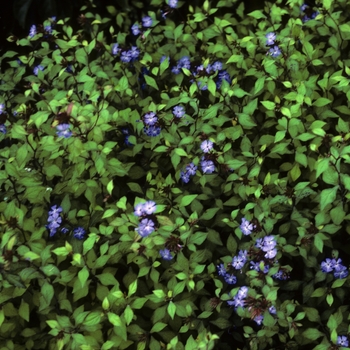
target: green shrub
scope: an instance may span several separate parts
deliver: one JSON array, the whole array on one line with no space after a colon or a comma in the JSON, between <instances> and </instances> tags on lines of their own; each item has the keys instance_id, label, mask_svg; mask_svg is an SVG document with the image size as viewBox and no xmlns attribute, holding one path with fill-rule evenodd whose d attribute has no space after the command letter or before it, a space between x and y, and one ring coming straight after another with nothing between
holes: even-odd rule
<instances>
[{"instance_id":1,"label":"green shrub","mask_svg":"<svg viewBox=\"0 0 350 350\"><path fill-rule=\"evenodd\" d=\"M328 0L306 5L297 0L267 2L259 9L249 10L243 1L230 0L185 2L152 0L149 5L137 1L123 12L109 5L107 18L95 12L92 2L81 9L79 30L73 29L70 18L53 18L31 27L27 38L14 39L19 50L9 50L1 56L0 145L1 280L0 309L0 349L311 349L320 350L346 348L350 334L348 305L350 248L349 203L350 115L349 2ZM142 14L136 23L131 18L132 9Z\"/></svg>"}]
</instances>

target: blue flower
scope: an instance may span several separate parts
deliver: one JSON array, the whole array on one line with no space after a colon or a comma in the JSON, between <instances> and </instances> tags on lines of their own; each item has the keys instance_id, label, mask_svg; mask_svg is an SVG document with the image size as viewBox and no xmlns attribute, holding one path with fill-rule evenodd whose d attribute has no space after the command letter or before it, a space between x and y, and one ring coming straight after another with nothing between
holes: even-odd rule
<instances>
[{"instance_id":1,"label":"blue flower","mask_svg":"<svg viewBox=\"0 0 350 350\"><path fill-rule=\"evenodd\" d=\"M123 127L122 129L121 127L121 132L125 135L129 135L130 133L129 129L127 127Z\"/></svg>"},{"instance_id":2,"label":"blue flower","mask_svg":"<svg viewBox=\"0 0 350 350\"><path fill-rule=\"evenodd\" d=\"M244 218L243 217L241 223L240 228L241 230L244 235L250 235L254 229L255 227L256 226L252 224Z\"/></svg>"},{"instance_id":3,"label":"blue flower","mask_svg":"<svg viewBox=\"0 0 350 350\"><path fill-rule=\"evenodd\" d=\"M307 4L303 4L300 8L301 11L304 12L305 12L305 11L309 6Z\"/></svg>"},{"instance_id":4,"label":"blue flower","mask_svg":"<svg viewBox=\"0 0 350 350\"><path fill-rule=\"evenodd\" d=\"M152 26L152 18L150 16L146 16L142 18L142 23L143 27L147 28Z\"/></svg>"},{"instance_id":5,"label":"blue flower","mask_svg":"<svg viewBox=\"0 0 350 350\"><path fill-rule=\"evenodd\" d=\"M276 314L277 312L276 307L275 309L275 305L274 307L273 305L269 307L269 310L270 314Z\"/></svg>"},{"instance_id":6,"label":"blue flower","mask_svg":"<svg viewBox=\"0 0 350 350\"><path fill-rule=\"evenodd\" d=\"M263 256L268 259L272 259L277 255L277 251L276 249L272 249L272 250L267 251L265 255Z\"/></svg>"},{"instance_id":7,"label":"blue flower","mask_svg":"<svg viewBox=\"0 0 350 350\"><path fill-rule=\"evenodd\" d=\"M146 135L148 136L155 137L159 135L161 131L161 128L157 126L153 126L155 125L146 127L143 129Z\"/></svg>"},{"instance_id":8,"label":"blue flower","mask_svg":"<svg viewBox=\"0 0 350 350\"><path fill-rule=\"evenodd\" d=\"M176 118L182 118L185 113L184 108L183 106L175 106L173 109L173 113Z\"/></svg>"},{"instance_id":9,"label":"blue flower","mask_svg":"<svg viewBox=\"0 0 350 350\"><path fill-rule=\"evenodd\" d=\"M255 317L254 320L258 325L261 325L263 321L264 317L263 315L259 315Z\"/></svg>"},{"instance_id":10,"label":"blue flower","mask_svg":"<svg viewBox=\"0 0 350 350\"><path fill-rule=\"evenodd\" d=\"M140 203L136 205L134 210L134 214L135 216L139 216L139 217L144 215L145 214L144 209L144 203Z\"/></svg>"},{"instance_id":11,"label":"blue flower","mask_svg":"<svg viewBox=\"0 0 350 350\"><path fill-rule=\"evenodd\" d=\"M86 233L86 232L83 227L78 227L74 229L73 232L74 233L73 236L78 239L81 240L83 239Z\"/></svg>"},{"instance_id":12,"label":"blue flower","mask_svg":"<svg viewBox=\"0 0 350 350\"><path fill-rule=\"evenodd\" d=\"M59 136L57 137L61 137L68 138L72 136L72 131L69 130L70 125L65 123L63 124L61 124L57 125L56 129L59 130L55 133Z\"/></svg>"},{"instance_id":13,"label":"blue flower","mask_svg":"<svg viewBox=\"0 0 350 350\"><path fill-rule=\"evenodd\" d=\"M239 290L237 294L237 296L239 296L241 298L246 298L248 294L248 287L246 286L242 286Z\"/></svg>"},{"instance_id":14,"label":"blue flower","mask_svg":"<svg viewBox=\"0 0 350 350\"><path fill-rule=\"evenodd\" d=\"M29 34L29 38L30 36L31 38L35 36L37 34L37 30L36 25L32 25L30 28Z\"/></svg>"},{"instance_id":15,"label":"blue flower","mask_svg":"<svg viewBox=\"0 0 350 350\"><path fill-rule=\"evenodd\" d=\"M119 48L119 44L117 43L113 45L112 48L112 53L113 55L117 55L118 54L120 50Z\"/></svg>"},{"instance_id":16,"label":"blue flower","mask_svg":"<svg viewBox=\"0 0 350 350\"><path fill-rule=\"evenodd\" d=\"M130 135L126 135L124 141L125 145L128 146L133 146L133 145L129 140Z\"/></svg>"},{"instance_id":17,"label":"blue flower","mask_svg":"<svg viewBox=\"0 0 350 350\"><path fill-rule=\"evenodd\" d=\"M223 66L223 64L221 62L217 61L213 63L211 67L211 70L215 71L219 71L222 70Z\"/></svg>"},{"instance_id":18,"label":"blue flower","mask_svg":"<svg viewBox=\"0 0 350 350\"><path fill-rule=\"evenodd\" d=\"M185 183L188 183L190 180L190 176L187 172L182 171L180 172L180 176L181 180Z\"/></svg>"},{"instance_id":19,"label":"blue flower","mask_svg":"<svg viewBox=\"0 0 350 350\"><path fill-rule=\"evenodd\" d=\"M0 124L0 132L4 134L6 134L7 130L6 126L4 124Z\"/></svg>"},{"instance_id":20,"label":"blue flower","mask_svg":"<svg viewBox=\"0 0 350 350\"><path fill-rule=\"evenodd\" d=\"M52 206L49 212L49 215L53 217L58 217L62 211L62 207L60 206L55 205L53 206Z\"/></svg>"},{"instance_id":21,"label":"blue flower","mask_svg":"<svg viewBox=\"0 0 350 350\"><path fill-rule=\"evenodd\" d=\"M232 262L232 266L237 270L238 270L242 269L245 264L247 260L247 251L242 251L241 249L238 255L238 256L233 257Z\"/></svg>"},{"instance_id":22,"label":"blue flower","mask_svg":"<svg viewBox=\"0 0 350 350\"><path fill-rule=\"evenodd\" d=\"M191 163L187 165L186 168L186 172L190 175L194 176L196 174L197 166L196 166L192 163Z\"/></svg>"},{"instance_id":23,"label":"blue flower","mask_svg":"<svg viewBox=\"0 0 350 350\"><path fill-rule=\"evenodd\" d=\"M146 219L142 219L140 223L138 228L136 228L136 232L142 237L145 237L149 235L155 230L154 226L155 226L154 222L150 219L144 218Z\"/></svg>"},{"instance_id":24,"label":"blue flower","mask_svg":"<svg viewBox=\"0 0 350 350\"><path fill-rule=\"evenodd\" d=\"M138 48L136 47L138 46L132 46L132 47L128 52L133 61L137 59L139 56L140 52Z\"/></svg>"},{"instance_id":25,"label":"blue flower","mask_svg":"<svg viewBox=\"0 0 350 350\"><path fill-rule=\"evenodd\" d=\"M123 51L121 54L120 60L125 63L129 63L132 60L131 53L130 51Z\"/></svg>"},{"instance_id":26,"label":"blue flower","mask_svg":"<svg viewBox=\"0 0 350 350\"><path fill-rule=\"evenodd\" d=\"M162 249L164 250L160 250L159 252L163 260L172 260L173 258L173 256L171 254L169 249Z\"/></svg>"},{"instance_id":27,"label":"blue flower","mask_svg":"<svg viewBox=\"0 0 350 350\"><path fill-rule=\"evenodd\" d=\"M133 24L131 28L132 34L136 36L137 35L139 35L141 31L140 30L140 26L137 24Z\"/></svg>"},{"instance_id":28,"label":"blue flower","mask_svg":"<svg viewBox=\"0 0 350 350\"><path fill-rule=\"evenodd\" d=\"M278 46L275 46L269 49L269 54L273 57L275 58L281 55L281 52Z\"/></svg>"},{"instance_id":29,"label":"blue flower","mask_svg":"<svg viewBox=\"0 0 350 350\"><path fill-rule=\"evenodd\" d=\"M223 263L219 265L217 265L217 268L219 276L225 276L227 272L226 273L226 269Z\"/></svg>"},{"instance_id":30,"label":"blue flower","mask_svg":"<svg viewBox=\"0 0 350 350\"><path fill-rule=\"evenodd\" d=\"M168 2L168 6L171 8L176 8L178 4L178 0L169 0Z\"/></svg>"},{"instance_id":31,"label":"blue flower","mask_svg":"<svg viewBox=\"0 0 350 350\"><path fill-rule=\"evenodd\" d=\"M349 342L347 337L345 336L338 336L337 341L337 345L339 345L343 347L347 347L349 346Z\"/></svg>"},{"instance_id":32,"label":"blue flower","mask_svg":"<svg viewBox=\"0 0 350 350\"><path fill-rule=\"evenodd\" d=\"M49 34L53 33L52 32L52 28L51 25L48 25L44 27L44 30Z\"/></svg>"},{"instance_id":33,"label":"blue flower","mask_svg":"<svg viewBox=\"0 0 350 350\"><path fill-rule=\"evenodd\" d=\"M276 34L274 32L270 32L265 35L266 39L266 44L269 45L273 45L275 42L276 38Z\"/></svg>"},{"instance_id":34,"label":"blue flower","mask_svg":"<svg viewBox=\"0 0 350 350\"><path fill-rule=\"evenodd\" d=\"M231 285L236 283L237 282L237 278L234 275L230 274L227 273L224 277L224 279L226 283Z\"/></svg>"},{"instance_id":35,"label":"blue flower","mask_svg":"<svg viewBox=\"0 0 350 350\"><path fill-rule=\"evenodd\" d=\"M326 258L326 260L321 263L321 268L322 272L328 273L333 271L333 262L330 258Z\"/></svg>"},{"instance_id":36,"label":"blue flower","mask_svg":"<svg viewBox=\"0 0 350 350\"><path fill-rule=\"evenodd\" d=\"M342 279L347 277L348 275L348 271L344 265L344 270L340 271L338 271L334 272L334 277L337 278Z\"/></svg>"},{"instance_id":37,"label":"blue flower","mask_svg":"<svg viewBox=\"0 0 350 350\"><path fill-rule=\"evenodd\" d=\"M33 72L35 76L37 76L40 69L42 71L44 70L44 66L40 65L39 65L35 67L34 66Z\"/></svg>"},{"instance_id":38,"label":"blue flower","mask_svg":"<svg viewBox=\"0 0 350 350\"><path fill-rule=\"evenodd\" d=\"M202 160L201 163L202 170L204 174L210 174L214 172L215 170L215 166L213 162L214 161L208 160Z\"/></svg>"},{"instance_id":39,"label":"blue flower","mask_svg":"<svg viewBox=\"0 0 350 350\"><path fill-rule=\"evenodd\" d=\"M69 232L69 229L65 227L63 227L59 230L64 234L65 234Z\"/></svg>"},{"instance_id":40,"label":"blue flower","mask_svg":"<svg viewBox=\"0 0 350 350\"><path fill-rule=\"evenodd\" d=\"M209 153L213 148L213 142L209 140L206 140L202 142L200 147L204 153Z\"/></svg>"},{"instance_id":41,"label":"blue flower","mask_svg":"<svg viewBox=\"0 0 350 350\"><path fill-rule=\"evenodd\" d=\"M5 106L2 102L2 104L0 104L0 115L4 112L5 108Z\"/></svg>"},{"instance_id":42,"label":"blue flower","mask_svg":"<svg viewBox=\"0 0 350 350\"><path fill-rule=\"evenodd\" d=\"M156 203L152 201L146 201L148 202L144 203L143 208L143 212L144 210L145 214L149 215L153 214L156 210Z\"/></svg>"},{"instance_id":43,"label":"blue flower","mask_svg":"<svg viewBox=\"0 0 350 350\"><path fill-rule=\"evenodd\" d=\"M153 112L149 112L144 115L143 120L146 125L151 126L155 125L157 123L158 119L155 113Z\"/></svg>"}]
</instances>

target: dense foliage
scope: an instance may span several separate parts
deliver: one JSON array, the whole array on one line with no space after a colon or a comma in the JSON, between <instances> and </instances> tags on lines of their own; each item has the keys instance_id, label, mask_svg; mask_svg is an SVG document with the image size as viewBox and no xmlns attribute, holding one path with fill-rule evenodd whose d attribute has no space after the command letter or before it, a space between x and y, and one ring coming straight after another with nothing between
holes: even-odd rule
<instances>
[{"instance_id":1,"label":"dense foliage","mask_svg":"<svg viewBox=\"0 0 350 350\"><path fill-rule=\"evenodd\" d=\"M2 349L308 349L324 350L346 348L349 340L350 246L349 205L350 191L350 116L349 1L326 0L303 4L300 0L266 2L259 10L247 11L244 1L230 0L186 2L153 0L148 4L135 1L123 10L108 5L108 16L101 16L92 2L82 8L77 31L69 18L52 17L31 26L27 38L8 37L19 49L5 52L1 59L0 110L0 223L1 245L0 344Z\"/></svg>"}]
</instances>

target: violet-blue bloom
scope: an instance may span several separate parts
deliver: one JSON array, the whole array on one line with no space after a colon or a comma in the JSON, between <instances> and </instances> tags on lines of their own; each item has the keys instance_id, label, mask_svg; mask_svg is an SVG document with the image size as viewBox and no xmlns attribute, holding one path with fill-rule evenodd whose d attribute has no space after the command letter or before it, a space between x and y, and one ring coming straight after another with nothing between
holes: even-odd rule
<instances>
[{"instance_id":1,"label":"violet-blue bloom","mask_svg":"<svg viewBox=\"0 0 350 350\"><path fill-rule=\"evenodd\" d=\"M152 18L150 16L146 16L142 18L142 23L143 27L147 28L152 26Z\"/></svg>"},{"instance_id":2,"label":"violet-blue bloom","mask_svg":"<svg viewBox=\"0 0 350 350\"><path fill-rule=\"evenodd\" d=\"M113 45L112 48L112 53L113 55L117 55L118 54L120 50L119 48L119 44L117 43Z\"/></svg>"},{"instance_id":3,"label":"violet-blue bloom","mask_svg":"<svg viewBox=\"0 0 350 350\"><path fill-rule=\"evenodd\" d=\"M200 162L202 163L201 164L202 170L204 174L210 174L214 172L215 170L215 166L213 162L214 161L208 160L204 160Z\"/></svg>"},{"instance_id":4,"label":"violet-blue bloom","mask_svg":"<svg viewBox=\"0 0 350 350\"><path fill-rule=\"evenodd\" d=\"M35 36L37 34L37 30L36 25L32 25L30 28L29 34L29 38L30 36L31 38Z\"/></svg>"},{"instance_id":5,"label":"violet-blue bloom","mask_svg":"<svg viewBox=\"0 0 350 350\"><path fill-rule=\"evenodd\" d=\"M229 274L227 273L224 277L224 279L226 283L231 285L236 283L237 280L235 276L231 274Z\"/></svg>"},{"instance_id":6,"label":"violet-blue bloom","mask_svg":"<svg viewBox=\"0 0 350 350\"><path fill-rule=\"evenodd\" d=\"M281 52L278 46L275 46L269 49L269 54L274 58L275 58L281 55Z\"/></svg>"},{"instance_id":7,"label":"violet-blue bloom","mask_svg":"<svg viewBox=\"0 0 350 350\"><path fill-rule=\"evenodd\" d=\"M268 33L267 33L265 37L266 37L266 44L269 45L273 45L275 42L276 38L276 34L274 32L270 32Z\"/></svg>"},{"instance_id":8,"label":"violet-blue bloom","mask_svg":"<svg viewBox=\"0 0 350 350\"><path fill-rule=\"evenodd\" d=\"M144 203L140 203L136 205L134 210L134 214L135 216L139 216L139 217L144 215Z\"/></svg>"},{"instance_id":9,"label":"violet-blue bloom","mask_svg":"<svg viewBox=\"0 0 350 350\"><path fill-rule=\"evenodd\" d=\"M183 182L187 184L190 180L190 176L188 172L181 171L180 173L180 177Z\"/></svg>"},{"instance_id":10,"label":"violet-blue bloom","mask_svg":"<svg viewBox=\"0 0 350 350\"><path fill-rule=\"evenodd\" d=\"M172 257L170 250L165 248L165 249L159 251L160 254L163 260L171 260L173 259L173 255Z\"/></svg>"},{"instance_id":11,"label":"violet-blue bloom","mask_svg":"<svg viewBox=\"0 0 350 350\"><path fill-rule=\"evenodd\" d=\"M7 130L6 126L4 124L0 124L0 132L4 134L6 134Z\"/></svg>"},{"instance_id":12,"label":"violet-blue bloom","mask_svg":"<svg viewBox=\"0 0 350 350\"><path fill-rule=\"evenodd\" d=\"M274 307L273 305L269 307L269 310L270 314L276 314L277 312L275 306Z\"/></svg>"},{"instance_id":13,"label":"violet-blue bloom","mask_svg":"<svg viewBox=\"0 0 350 350\"><path fill-rule=\"evenodd\" d=\"M157 123L158 119L155 113L153 112L149 112L145 114L143 118L145 124L151 126L155 125Z\"/></svg>"},{"instance_id":14,"label":"violet-blue bloom","mask_svg":"<svg viewBox=\"0 0 350 350\"><path fill-rule=\"evenodd\" d=\"M202 142L200 147L204 153L209 153L213 148L213 142L209 140L206 140Z\"/></svg>"},{"instance_id":15,"label":"violet-blue bloom","mask_svg":"<svg viewBox=\"0 0 350 350\"><path fill-rule=\"evenodd\" d=\"M53 206L52 206L49 212L49 215L53 217L58 217L62 211L62 207L60 206L55 205Z\"/></svg>"},{"instance_id":16,"label":"violet-blue bloom","mask_svg":"<svg viewBox=\"0 0 350 350\"><path fill-rule=\"evenodd\" d=\"M331 259L330 258L326 258L326 260L321 263L321 268L322 272L328 273L333 271L333 263Z\"/></svg>"},{"instance_id":17,"label":"violet-blue bloom","mask_svg":"<svg viewBox=\"0 0 350 350\"><path fill-rule=\"evenodd\" d=\"M213 63L211 67L212 70L214 71L218 71L223 69L223 64L219 61L217 61Z\"/></svg>"},{"instance_id":18,"label":"violet-blue bloom","mask_svg":"<svg viewBox=\"0 0 350 350\"><path fill-rule=\"evenodd\" d=\"M44 66L40 65L39 65L35 67L34 66L33 72L35 76L37 76L40 69L42 71L44 70Z\"/></svg>"},{"instance_id":19,"label":"violet-blue bloom","mask_svg":"<svg viewBox=\"0 0 350 350\"><path fill-rule=\"evenodd\" d=\"M144 203L143 208L144 212L148 215L149 215L153 214L156 210L156 203L152 201L146 201L148 202Z\"/></svg>"},{"instance_id":20,"label":"violet-blue bloom","mask_svg":"<svg viewBox=\"0 0 350 350\"><path fill-rule=\"evenodd\" d=\"M159 135L161 131L161 128L157 126L153 125L154 126L150 126L146 127L143 129L145 134L148 136L153 137L155 137Z\"/></svg>"},{"instance_id":21,"label":"violet-blue bloom","mask_svg":"<svg viewBox=\"0 0 350 350\"><path fill-rule=\"evenodd\" d=\"M178 0L170 0L168 1L168 5L170 8L174 8L173 9L177 7L178 3Z\"/></svg>"},{"instance_id":22,"label":"violet-blue bloom","mask_svg":"<svg viewBox=\"0 0 350 350\"><path fill-rule=\"evenodd\" d=\"M225 276L227 272L226 273L226 269L223 263L219 264L221 265L217 265L218 274L221 276Z\"/></svg>"},{"instance_id":23,"label":"violet-blue bloom","mask_svg":"<svg viewBox=\"0 0 350 350\"><path fill-rule=\"evenodd\" d=\"M343 347L347 347L349 346L349 342L347 337L345 336L338 336L337 339L337 345L339 345Z\"/></svg>"},{"instance_id":24,"label":"violet-blue bloom","mask_svg":"<svg viewBox=\"0 0 350 350\"><path fill-rule=\"evenodd\" d=\"M56 129L59 130L55 133L60 137L68 138L72 136L72 131L69 130L70 125L65 123L57 125Z\"/></svg>"},{"instance_id":25,"label":"violet-blue bloom","mask_svg":"<svg viewBox=\"0 0 350 350\"><path fill-rule=\"evenodd\" d=\"M197 166L196 166L192 163L191 163L187 165L186 168L186 172L190 175L194 176L196 174Z\"/></svg>"},{"instance_id":26,"label":"violet-blue bloom","mask_svg":"<svg viewBox=\"0 0 350 350\"><path fill-rule=\"evenodd\" d=\"M85 237L86 232L84 228L82 227L78 227L73 230L73 236L78 239L81 240Z\"/></svg>"},{"instance_id":27,"label":"violet-blue bloom","mask_svg":"<svg viewBox=\"0 0 350 350\"><path fill-rule=\"evenodd\" d=\"M261 325L263 321L264 318L263 315L259 315L255 317L254 320L258 325Z\"/></svg>"},{"instance_id":28,"label":"violet-blue bloom","mask_svg":"<svg viewBox=\"0 0 350 350\"><path fill-rule=\"evenodd\" d=\"M130 51L124 51L121 53L120 60L125 63L129 63L132 60L131 53Z\"/></svg>"},{"instance_id":29,"label":"violet-blue bloom","mask_svg":"<svg viewBox=\"0 0 350 350\"><path fill-rule=\"evenodd\" d=\"M140 27L139 25L135 23L136 24L133 24L131 28L132 34L136 36L137 35L139 35L141 31L140 32Z\"/></svg>"},{"instance_id":30,"label":"violet-blue bloom","mask_svg":"<svg viewBox=\"0 0 350 350\"><path fill-rule=\"evenodd\" d=\"M141 237L145 237L151 234L155 230L154 226L155 226L154 222L150 219L144 218L146 219L142 219L140 223L138 228L136 230Z\"/></svg>"},{"instance_id":31,"label":"violet-blue bloom","mask_svg":"<svg viewBox=\"0 0 350 350\"><path fill-rule=\"evenodd\" d=\"M173 109L173 113L176 118L182 118L185 113L184 108L183 106L175 106Z\"/></svg>"},{"instance_id":32,"label":"violet-blue bloom","mask_svg":"<svg viewBox=\"0 0 350 350\"><path fill-rule=\"evenodd\" d=\"M4 112L5 108L5 106L2 102L0 105L0 115Z\"/></svg>"},{"instance_id":33,"label":"violet-blue bloom","mask_svg":"<svg viewBox=\"0 0 350 350\"><path fill-rule=\"evenodd\" d=\"M255 227L256 226L252 224L244 218L243 217L241 223L240 228L241 230L244 235L250 235L254 229Z\"/></svg>"}]
</instances>

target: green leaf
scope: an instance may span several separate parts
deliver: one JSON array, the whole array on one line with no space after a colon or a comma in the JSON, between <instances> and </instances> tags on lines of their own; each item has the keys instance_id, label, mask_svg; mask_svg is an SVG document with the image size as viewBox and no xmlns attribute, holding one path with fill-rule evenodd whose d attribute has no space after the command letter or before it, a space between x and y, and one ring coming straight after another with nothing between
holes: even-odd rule
<instances>
[{"instance_id":1,"label":"green leaf","mask_svg":"<svg viewBox=\"0 0 350 350\"><path fill-rule=\"evenodd\" d=\"M320 209L323 210L324 210L327 205L333 202L336 198L337 193L339 186L338 184L337 186L336 186L332 188L322 190L320 197Z\"/></svg>"},{"instance_id":2,"label":"green leaf","mask_svg":"<svg viewBox=\"0 0 350 350\"><path fill-rule=\"evenodd\" d=\"M316 291L315 289L311 295L311 297L320 297L325 295L326 291L324 287L319 287L321 288L317 288Z\"/></svg>"},{"instance_id":3,"label":"green leaf","mask_svg":"<svg viewBox=\"0 0 350 350\"><path fill-rule=\"evenodd\" d=\"M153 78L148 75L144 75L145 80L147 84L148 85L156 89L157 90L159 90L158 86L154 78Z\"/></svg>"},{"instance_id":4,"label":"green leaf","mask_svg":"<svg viewBox=\"0 0 350 350\"><path fill-rule=\"evenodd\" d=\"M126 324L127 325L129 325L133 319L134 314L132 309L131 309L130 305L127 305L124 311L124 316Z\"/></svg>"},{"instance_id":5,"label":"green leaf","mask_svg":"<svg viewBox=\"0 0 350 350\"><path fill-rule=\"evenodd\" d=\"M128 293L128 297L129 297L134 294L136 293L137 287L137 279L133 281L129 286Z\"/></svg>"},{"instance_id":6,"label":"green leaf","mask_svg":"<svg viewBox=\"0 0 350 350\"><path fill-rule=\"evenodd\" d=\"M321 97L317 99L313 104L313 106L320 107L322 107L332 102L332 101L326 98Z\"/></svg>"},{"instance_id":7,"label":"green leaf","mask_svg":"<svg viewBox=\"0 0 350 350\"><path fill-rule=\"evenodd\" d=\"M311 340L315 340L322 336L324 336L325 335L318 330L314 328L309 328L301 334L305 337Z\"/></svg>"},{"instance_id":8,"label":"green leaf","mask_svg":"<svg viewBox=\"0 0 350 350\"><path fill-rule=\"evenodd\" d=\"M29 322L29 304L27 303L22 299L21 300L21 304L19 308L18 312L21 317L28 322Z\"/></svg>"},{"instance_id":9,"label":"green leaf","mask_svg":"<svg viewBox=\"0 0 350 350\"><path fill-rule=\"evenodd\" d=\"M197 198L198 195L196 194L192 194L194 195L186 195L182 197L179 205L181 207L183 207L187 206L192 203L192 201L196 198Z\"/></svg>"},{"instance_id":10,"label":"green leaf","mask_svg":"<svg viewBox=\"0 0 350 350\"><path fill-rule=\"evenodd\" d=\"M233 236L231 235L233 234L230 234L227 241L227 248L231 254L235 254L237 250L237 243Z\"/></svg>"},{"instance_id":11,"label":"green leaf","mask_svg":"<svg viewBox=\"0 0 350 350\"><path fill-rule=\"evenodd\" d=\"M322 253L323 252L323 248L324 244L320 234L318 232L314 237L314 244L317 249Z\"/></svg>"},{"instance_id":12,"label":"green leaf","mask_svg":"<svg viewBox=\"0 0 350 350\"><path fill-rule=\"evenodd\" d=\"M167 324L162 322L158 322L154 324L150 331L150 333L157 333L163 330L167 325Z\"/></svg>"},{"instance_id":13,"label":"green leaf","mask_svg":"<svg viewBox=\"0 0 350 350\"><path fill-rule=\"evenodd\" d=\"M263 18L265 19L266 17L262 12L261 10L256 10L248 14L250 16L256 19L260 19Z\"/></svg>"},{"instance_id":14,"label":"green leaf","mask_svg":"<svg viewBox=\"0 0 350 350\"><path fill-rule=\"evenodd\" d=\"M78 273L78 278L81 284L82 289L85 286L86 282L88 279L89 275L89 271L87 267L85 265Z\"/></svg>"},{"instance_id":15,"label":"green leaf","mask_svg":"<svg viewBox=\"0 0 350 350\"><path fill-rule=\"evenodd\" d=\"M173 301L170 301L167 308L168 313L172 320L173 319L174 319L175 314L176 310L176 306Z\"/></svg>"}]
</instances>

